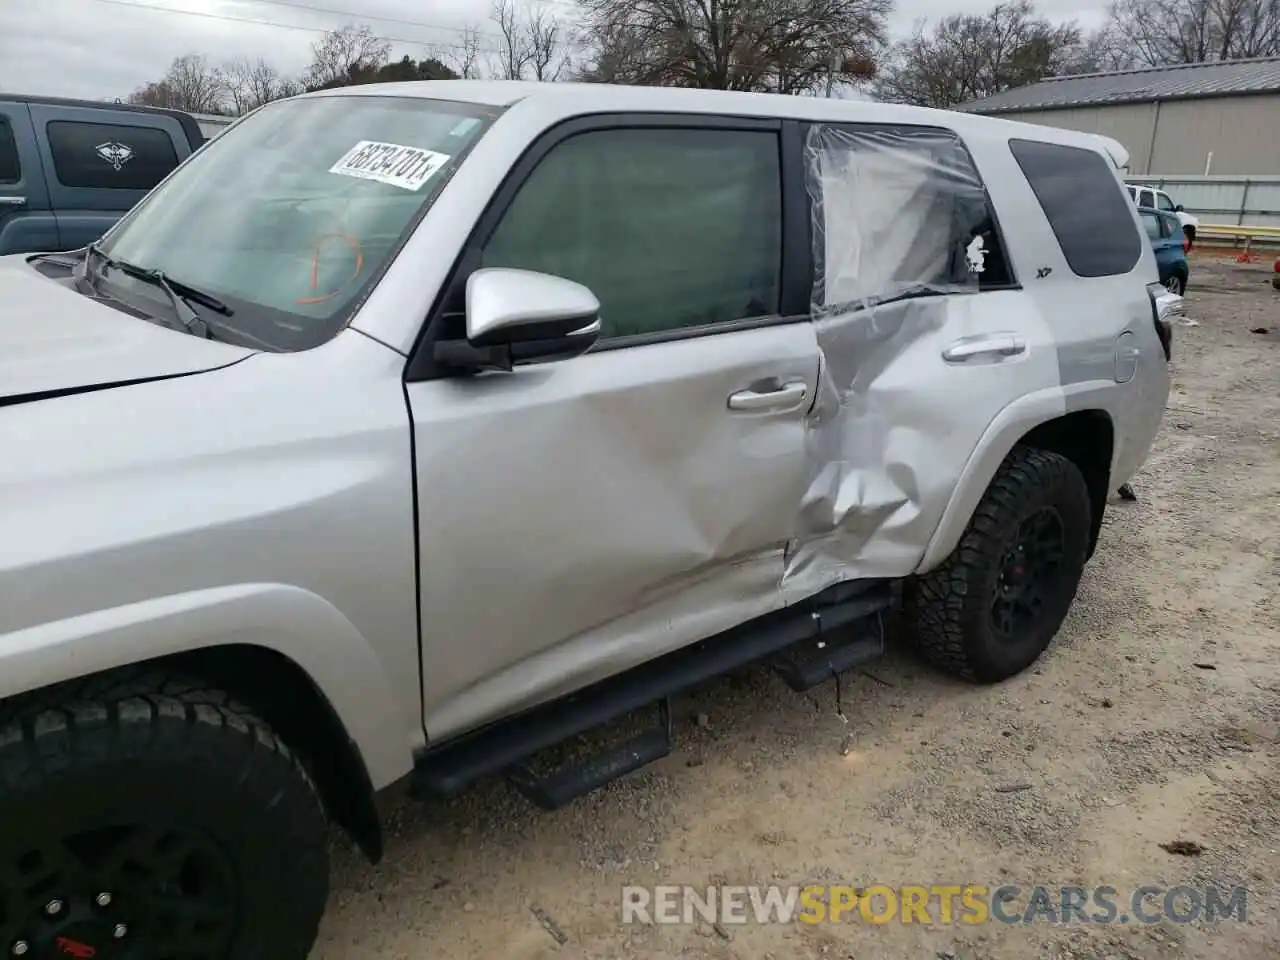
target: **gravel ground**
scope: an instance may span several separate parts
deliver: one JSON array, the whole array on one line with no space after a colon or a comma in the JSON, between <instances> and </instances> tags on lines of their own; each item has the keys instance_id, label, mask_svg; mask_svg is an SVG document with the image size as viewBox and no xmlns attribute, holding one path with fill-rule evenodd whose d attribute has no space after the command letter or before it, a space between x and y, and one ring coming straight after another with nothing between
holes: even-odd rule
<instances>
[{"instance_id":1,"label":"gravel ground","mask_svg":"<svg viewBox=\"0 0 1280 960\"><path fill-rule=\"evenodd\" d=\"M677 747L669 759L553 814L537 813L500 783L482 785L451 804L425 806L392 797L386 803L390 833L387 859L375 870L338 843L333 897L314 958L344 958L642 958L956 960L1273 959L1280 955L1280 658L1280 518L1280 295L1269 288L1269 267L1201 257L1194 262L1186 325L1176 328L1175 385L1157 448L1135 482L1137 502L1112 502L1099 548L1065 628L1039 666L997 687L978 688L947 679L899 652L845 682L845 723L835 713L834 684L799 697L766 671L752 670L717 682L680 701ZM856 918L836 925L622 926L621 885L676 883L810 883L1112 885L1125 896L1141 884L1247 885L1248 918L1184 924L871 925ZM1190 857L1163 848L1182 840ZM535 910L565 939L560 945Z\"/></svg>"}]
</instances>

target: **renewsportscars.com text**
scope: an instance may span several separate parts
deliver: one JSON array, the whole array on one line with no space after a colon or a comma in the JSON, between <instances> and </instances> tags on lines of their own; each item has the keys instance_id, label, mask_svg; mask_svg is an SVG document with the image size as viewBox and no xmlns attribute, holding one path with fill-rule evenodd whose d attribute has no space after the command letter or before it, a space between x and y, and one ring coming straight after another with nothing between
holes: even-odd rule
<instances>
[{"instance_id":1,"label":"renewsportscars.com text","mask_svg":"<svg viewBox=\"0 0 1280 960\"><path fill-rule=\"evenodd\" d=\"M1247 889L1243 887L1142 885L1124 892L1114 887L983 885L872 885L864 887L836 884L783 887L738 886L700 887L675 885L623 887L622 922L632 924L693 924L699 922L727 924L814 924L843 922L976 925L994 922L1009 924L1152 924L1167 920L1181 924L1247 918Z\"/></svg>"}]
</instances>

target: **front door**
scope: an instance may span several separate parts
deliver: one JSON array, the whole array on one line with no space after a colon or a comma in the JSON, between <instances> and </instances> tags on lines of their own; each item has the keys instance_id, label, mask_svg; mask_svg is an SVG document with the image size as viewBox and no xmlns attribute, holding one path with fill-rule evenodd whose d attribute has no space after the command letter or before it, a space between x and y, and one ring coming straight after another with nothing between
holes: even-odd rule
<instances>
[{"instance_id":1,"label":"front door","mask_svg":"<svg viewBox=\"0 0 1280 960\"><path fill-rule=\"evenodd\" d=\"M777 608L785 552L805 490L804 435L820 361L808 318L783 319L783 225L778 123L700 119L696 123L597 119L553 135L556 144L516 176L527 176L503 210L486 216L472 243L475 266L525 267L586 283L602 302L602 341L584 357L465 379L432 379L407 385L414 430L419 512L425 723L430 738L455 734L517 707L532 705Z\"/></svg>"},{"instance_id":2,"label":"front door","mask_svg":"<svg viewBox=\"0 0 1280 960\"><path fill-rule=\"evenodd\" d=\"M0 255L59 249L59 241L55 221L50 210L39 154L34 141L29 109L25 103L0 100Z\"/></svg>"}]
</instances>

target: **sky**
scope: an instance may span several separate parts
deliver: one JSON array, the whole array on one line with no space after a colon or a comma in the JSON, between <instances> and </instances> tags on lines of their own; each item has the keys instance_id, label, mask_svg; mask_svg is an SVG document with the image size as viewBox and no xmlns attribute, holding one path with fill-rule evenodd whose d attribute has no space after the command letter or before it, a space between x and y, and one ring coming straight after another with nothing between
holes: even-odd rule
<instances>
[{"instance_id":1,"label":"sky","mask_svg":"<svg viewBox=\"0 0 1280 960\"><path fill-rule=\"evenodd\" d=\"M310 62L310 45L326 31L351 22L365 23L378 35L393 41L393 56L445 56L460 43L465 26L475 26L492 37L494 26L487 21L491 0L181 0L0 0L0 99L7 93L90 98L122 98L144 83L159 79L175 57L198 52L216 63L238 57L265 58L284 73L297 74ZM895 34L907 34L916 20L988 9L996 0L900 0L890 27ZM1055 20L1075 18L1087 27L1101 21L1107 0L1038 0L1038 11ZM571 13L569 0L551 0Z\"/></svg>"}]
</instances>

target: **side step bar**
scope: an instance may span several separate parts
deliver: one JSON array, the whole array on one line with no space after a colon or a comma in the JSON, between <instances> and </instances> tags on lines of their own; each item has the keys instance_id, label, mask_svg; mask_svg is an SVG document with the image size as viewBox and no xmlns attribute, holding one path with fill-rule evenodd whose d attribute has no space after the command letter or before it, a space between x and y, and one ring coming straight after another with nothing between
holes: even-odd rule
<instances>
[{"instance_id":1,"label":"side step bar","mask_svg":"<svg viewBox=\"0 0 1280 960\"><path fill-rule=\"evenodd\" d=\"M659 703L659 725L617 746L589 757L577 763L568 764L550 774L538 775L528 763L520 763L507 772L508 779L527 799L544 810L555 810L577 798L669 755L673 738L669 698L663 698Z\"/></svg>"},{"instance_id":2,"label":"side step bar","mask_svg":"<svg viewBox=\"0 0 1280 960\"><path fill-rule=\"evenodd\" d=\"M843 628L840 634L826 634L820 639L805 641L780 654L774 664L774 668L788 685L796 692L805 692L855 667L879 658L884 653L884 631L881 616L866 617Z\"/></svg>"},{"instance_id":3,"label":"side step bar","mask_svg":"<svg viewBox=\"0 0 1280 960\"><path fill-rule=\"evenodd\" d=\"M745 665L770 659L792 688L804 690L857 663L878 656L884 646L879 614L891 605L890 581L862 581L834 586L813 599L691 645L597 683L570 696L531 709L428 750L418 758L411 782L415 796L452 796L482 777L506 772L520 790L540 806L554 808L670 752L670 696ZM540 778L523 762L536 753L651 704L662 702L660 727L573 767ZM830 631L857 626L852 639L823 636Z\"/></svg>"}]
</instances>

